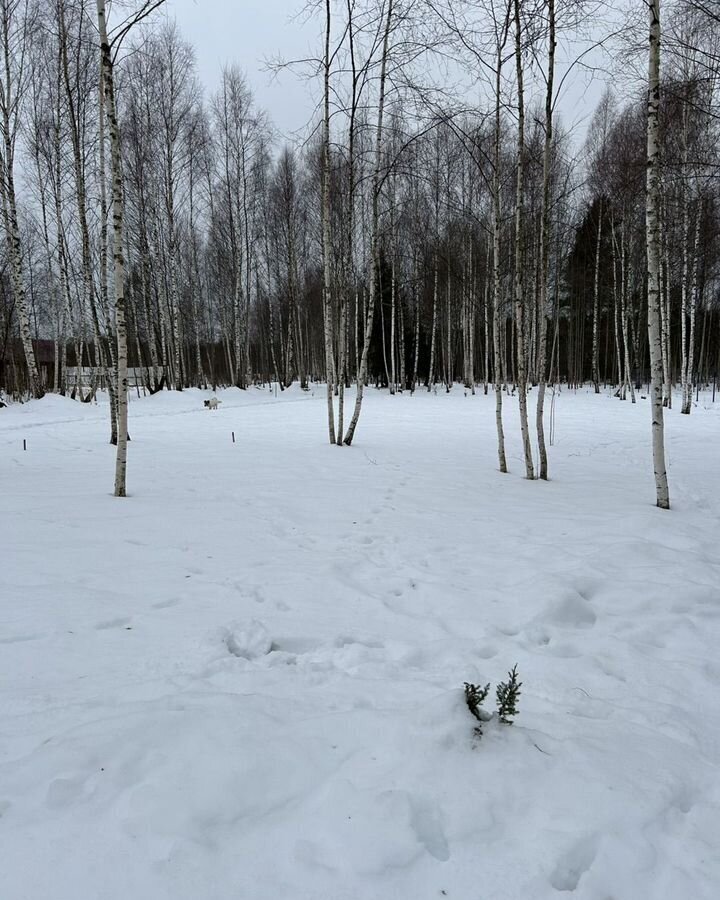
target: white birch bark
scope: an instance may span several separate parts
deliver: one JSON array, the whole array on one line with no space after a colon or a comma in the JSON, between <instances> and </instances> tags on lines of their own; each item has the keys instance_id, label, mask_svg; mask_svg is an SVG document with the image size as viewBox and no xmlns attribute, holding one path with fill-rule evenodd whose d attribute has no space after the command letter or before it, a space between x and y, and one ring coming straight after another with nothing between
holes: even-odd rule
<instances>
[{"instance_id":1,"label":"white birch bark","mask_svg":"<svg viewBox=\"0 0 720 900\"><path fill-rule=\"evenodd\" d=\"M599 379L599 342L598 338L599 330L599 284L601 248L603 217L603 202L601 197L598 204L598 221L594 270L593 315L592 340L592 377L595 393L600 394Z\"/></svg>"},{"instance_id":2,"label":"white birch bark","mask_svg":"<svg viewBox=\"0 0 720 900\"><path fill-rule=\"evenodd\" d=\"M380 261L379 234L379 206L381 186L381 174L383 135L383 123L390 36L393 22L393 0L388 0L387 14L385 21L379 85L378 115L375 139L375 159L371 190L372 194L371 241L369 289L368 308L360 366L358 371L356 399L352 417L344 441L347 446L351 445L360 415L365 381L367 374L368 353L372 334L376 301L376 282Z\"/></svg>"},{"instance_id":3,"label":"white birch bark","mask_svg":"<svg viewBox=\"0 0 720 900\"><path fill-rule=\"evenodd\" d=\"M25 44L28 39L27 20L18 23L19 13L18 6L5 0L0 5L0 22L3 59L0 75L0 94L2 138L2 152L0 156L0 187L4 227L10 264L10 281L17 311L22 346L28 372L30 391L36 399L42 398L45 392L39 372L32 340L31 320L22 263L22 245L18 220L14 171L15 144L24 79ZM19 41L20 47L15 46L14 36ZM19 49L19 60L14 57Z\"/></svg>"},{"instance_id":4,"label":"white birch bark","mask_svg":"<svg viewBox=\"0 0 720 900\"><path fill-rule=\"evenodd\" d=\"M333 396L333 373L334 365L332 301L331 294L331 259L332 249L331 245L330 202L330 74L331 64L330 47L331 25L331 7L330 0L326 0L326 15L324 75L322 175L322 198L321 207L322 229L324 338L329 443L336 444ZM358 384L358 397L361 393L361 388Z\"/></svg>"},{"instance_id":5,"label":"white birch bark","mask_svg":"<svg viewBox=\"0 0 720 900\"><path fill-rule=\"evenodd\" d=\"M659 116L660 94L660 43L661 39L660 0L647 0L649 11L649 52L648 75L647 142L646 211L646 240L648 295L648 328L651 375L651 409L653 461L656 491L656 503L659 508L670 509L670 503L665 460L662 353L662 340L659 305L661 301L660 278L659 189L659 141L660 135Z\"/></svg>"},{"instance_id":6,"label":"white birch bark","mask_svg":"<svg viewBox=\"0 0 720 900\"><path fill-rule=\"evenodd\" d=\"M524 138L524 79L521 46L520 0L514 0L516 69L518 96L518 148L515 215L515 263L514 286L516 332L516 359L520 422L527 478L534 479L534 468L528 426L525 327L525 308L526 304L523 277L524 248L523 243L524 199L524 159L525 155Z\"/></svg>"},{"instance_id":7,"label":"white birch bark","mask_svg":"<svg viewBox=\"0 0 720 900\"><path fill-rule=\"evenodd\" d=\"M115 497L126 497L127 446L128 442L128 397L127 340L125 314L125 271L123 237L124 204L122 176L120 135L115 102L112 52L108 39L104 0L97 0L97 10L101 58L103 69L105 109L110 139L113 210L113 254L118 376L117 380L118 428L115 480Z\"/></svg>"},{"instance_id":8,"label":"white birch bark","mask_svg":"<svg viewBox=\"0 0 720 900\"><path fill-rule=\"evenodd\" d=\"M547 0L549 32L548 37L548 69L546 82L545 127L543 159L543 182L540 243L539 335L538 342L538 395L536 409L536 426L539 454L539 479L548 480L548 460L544 429L544 401L546 389L547 317L547 294L549 274L550 230L550 185L553 132L553 99L556 43L555 16L555 0Z\"/></svg>"},{"instance_id":9,"label":"white birch bark","mask_svg":"<svg viewBox=\"0 0 720 900\"><path fill-rule=\"evenodd\" d=\"M623 221L621 232L621 311L622 333L623 337L625 370L626 382L631 394L631 400L633 404L636 402L635 388L631 370L629 320L627 305L627 275L625 229L625 222Z\"/></svg>"},{"instance_id":10,"label":"white birch bark","mask_svg":"<svg viewBox=\"0 0 720 900\"><path fill-rule=\"evenodd\" d=\"M437 336L438 304L438 272L437 249L434 258L433 283L433 297L430 358L428 380L428 391L431 391L435 380L435 361Z\"/></svg>"},{"instance_id":11,"label":"white birch bark","mask_svg":"<svg viewBox=\"0 0 720 900\"><path fill-rule=\"evenodd\" d=\"M692 280L689 288L688 307L689 320L687 349L684 376L682 414L690 415L692 404L693 376L695 363L695 342L697 302L699 267L699 256L701 205L699 202L696 215L693 244Z\"/></svg>"},{"instance_id":12,"label":"white birch bark","mask_svg":"<svg viewBox=\"0 0 720 900\"><path fill-rule=\"evenodd\" d=\"M505 340L505 325L501 318L500 311L502 286L501 277L500 243L502 222L501 215L500 152L501 95L502 55L508 32L508 23L506 19L502 39L498 37L495 77L495 123L494 140L493 191L493 336L494 361L493 370L496 400L496 429L497 433L499 469L503 473L507 473L502 412L502 353Z\"/></svg>"},{"instance_id":13,"label":"white birch bark","mask_svg":"<svg viewBox=\"0 0 720 900\"><path fill-rule=\"evenodd\" d=\"M613 288L613 306L615 353L617 368L617 395L621 400L625 400L625 387L624 364L621 347L620 303L620 290L618 282L617 239L613 212L611 216L611 245Z\"/></svg>"}]
</instances>

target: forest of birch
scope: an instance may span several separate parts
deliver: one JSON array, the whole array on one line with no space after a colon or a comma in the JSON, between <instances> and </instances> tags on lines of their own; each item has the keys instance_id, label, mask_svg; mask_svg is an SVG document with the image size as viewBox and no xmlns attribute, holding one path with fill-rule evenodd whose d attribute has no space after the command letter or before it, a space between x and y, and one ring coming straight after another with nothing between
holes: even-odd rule
<instances>
[{"instance_id":1,"label":"forest of birch","mask_svg":"<svg viewBox=\"0 0 720 900\"><path fill-rule=\"evenodd\" d=\"M249 77L241 59L222 68L214 85L201 85L192 44L173 22L171 1L106 4L103 0L0 0L0 181L4 241L0 250L0 389L16 400L57 391L85 403L106 390L110 401L109 439L119 447L116 494L124 495L128 389L142 393L191 388L324 386L330 443L350 446L361 423L363 390L483 392L494 396L499 469L506 472L504 408L518 405L526 477L548 479L547 397L559 387L611 390L619 402L649 402L658 505L669 506L661 430L665 411L675 403L688 415L699 390L715 390L720 362L720 12L711 0L629 0L623 7L594 0L312 0L301 13L316 37L313 54L300 60L268 58L262 74ZM253 81L259 78L301 79L315 110L302 131L284 134L254 98ZM587 84L604 86L588 104Z\"/></svg>"}]
</instances>

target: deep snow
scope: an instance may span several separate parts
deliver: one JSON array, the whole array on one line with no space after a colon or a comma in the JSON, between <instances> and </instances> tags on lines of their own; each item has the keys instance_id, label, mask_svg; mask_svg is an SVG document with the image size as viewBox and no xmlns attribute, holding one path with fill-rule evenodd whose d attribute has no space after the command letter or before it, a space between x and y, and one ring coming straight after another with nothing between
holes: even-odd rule
<instances>
[{"instance_id":1,"label":"deep snow","mask_svg":"<svg viewBox=\"0 0 720 900\"><path fill-rule=\"evenodd\" d=\"M510 475L496 472L493 396L469 396L458 386L450 393L395 396L370 389L353 449L326 446L324 392L224 391L218 412L203 409L202 392L165 393L130 403L129 499L111 497L114 451L107 443L106 409L55 397L0 410L0 897L4 900L293 900L543 900L571 893L586 900L706 900L720 896L720 548L720 405L702 399L689 418L674 410L667 416L672 512L653 508L648 405L566 390L559 395L550 484L523 480L515 399L505 398ZM516 725L491 724L477 747L462 691L463 681L497 682L516 661L524 684Z\"/></svg>"}]
</instances>

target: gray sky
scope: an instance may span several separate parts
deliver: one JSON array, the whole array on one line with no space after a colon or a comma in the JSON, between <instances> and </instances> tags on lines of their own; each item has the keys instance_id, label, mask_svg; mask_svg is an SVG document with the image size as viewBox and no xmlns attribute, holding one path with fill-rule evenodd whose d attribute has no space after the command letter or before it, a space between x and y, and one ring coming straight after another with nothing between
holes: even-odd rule
<instances>
[{"instance_id":1,"label":"gray sky","mask_svg":"<svg viewBox=\"0 0 720 900\"><path fill-rule=\"evenodd\" d=\"M287 58L299 58L316 55L321 44L322 21L317 17L307 25L298 14L304 0L167 0L164 14L175 19L183 35L196 49L198 75L208 93L217 87L223 65L235 61L245 72L258 104L267 111L281 135L290 135L307 124L315 106L319 82L310 84L289 70L274 76L265 70L264 59L281 55ZM590 79L587 71L576 69L567 80L558 106L564 126L573 130L576 143L582 141L593 110L603 91L606 81ZM580 40L571 47L560 47L558 57L558 82L563 72L563 59L573 58L584 45ZM608 63L599 53L592 53L586 61L599 65ZM626 0L615 0L619 8ZM591 24L590 33L600 30ZM610 30L604 22L601 31Z\"/></svg>"},{"instance_id":2,"label":"gray sky","mask_svg":"<svg viewBox=\"0 0 720 900\"><path fill-rule=\"evenodd\" d=\"M300 58L317 51L318 21L305 25L295 16L302 5L294 0L168 0L165 7L167 16L175 18L183 35L196 49L198 76L208 93L217 87L223 65L236 62L245 72L258 104L266 110L278 129L284 134L299 129L308 122L314 107L314 86L303 82L295 73L287 71L275 76L264 70L264 59L282 55L288 58Z\"/></svg>"}]
</instances>

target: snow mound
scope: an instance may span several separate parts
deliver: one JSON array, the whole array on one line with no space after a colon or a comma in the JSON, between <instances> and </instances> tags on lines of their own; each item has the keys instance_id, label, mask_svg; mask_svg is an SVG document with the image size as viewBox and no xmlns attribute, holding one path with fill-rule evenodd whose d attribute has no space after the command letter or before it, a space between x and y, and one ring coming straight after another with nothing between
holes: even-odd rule
<instances>
[{"instance_id":1,"label":"snow mound","mask_svg":"<svg viewBox=\"0 0 720 900\"><path fill-rule=\"evenodd\" d=\"M268 631L264 624L257 620L253 620L248 623L233 623L224 630L224 642L229 652L236 657L252 660L268 654L272 647L272 641Z\"/></svg>"},{"instance_id":2,"label":"snow mound","mask_svg":"<svg viewBox=\"0 0 720 900\"><path fill-rule=\"evenodd\" d=\"M546 623L562 627L579 628L590 628L596 623L597 615L587 600L578 593L570 593L548 605L540 620Z\"/></svg>"}]
</instances>

